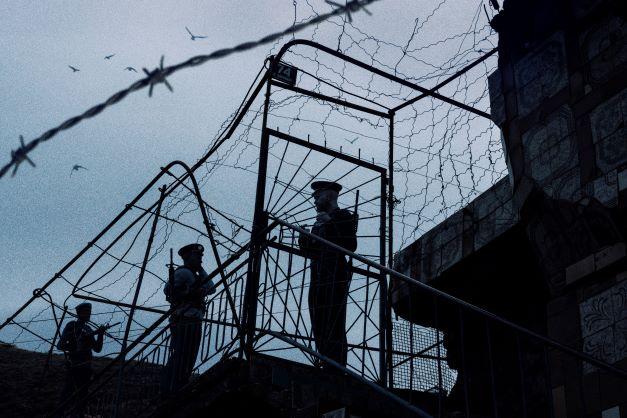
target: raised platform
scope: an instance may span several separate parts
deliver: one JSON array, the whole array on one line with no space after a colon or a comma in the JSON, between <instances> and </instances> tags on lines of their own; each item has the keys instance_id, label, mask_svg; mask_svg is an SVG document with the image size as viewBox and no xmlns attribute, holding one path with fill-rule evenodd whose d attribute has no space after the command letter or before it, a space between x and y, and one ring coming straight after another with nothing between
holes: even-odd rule
<instances>
[{"instance_id":1,"label":"raised platform","mask_svg":"<svg viewBox=\"0 0 627 418\"><path fill-rule=\"evenodd\" d=\"M320 417L329 412L345 408L345 417L353 416L364 418L395 418L415 416L399 405L353 377L275 357L256 354L250 360L230 359L218 364L202 375L178 396L160 405L152 417L199 417L203 416L220 417L259 416L307 418ZM418 407L428 412L437 406L432 394L414 392L411 397L419 403Z\"/></svg>"}]
</instances>

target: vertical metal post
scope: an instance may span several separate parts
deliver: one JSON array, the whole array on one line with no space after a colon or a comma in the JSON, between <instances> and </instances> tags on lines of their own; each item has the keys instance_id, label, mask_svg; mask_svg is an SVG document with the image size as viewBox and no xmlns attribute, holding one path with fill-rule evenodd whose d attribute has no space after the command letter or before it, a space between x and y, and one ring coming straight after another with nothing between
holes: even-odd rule
<instances>
[{"instance_id":1,"label":"vertical metal post","mask_svg":"<svg viewBox=\"0 0 627 418\"><path fill-rule=\"evenodd\" d=\"M365 276L366 282L366 288L365 305L363 326L362 335L363 346L362 349L362 355L361 374L363 377L365 369L366 355L367 346L366 341L366 333L368 325L368 312L369 290L370 283L369 282L369 276L367 275ZM370 272L370 266L367 266L367 271ZM372 303L374 304L374 300Z\"/></svg>"},{"instance_id":2,"label":"vertical metal post","mask_svg":"<svg viewBox=\"0 0 627 418\"><path fill-rule=\"evenodd\" d=\"M225 272L221 262L213 232L213 227L209 220L206 210L201 197L199 189L194 176L189 176L194 184L194 188L199 204L200 209L210 242L213 254L222 279L224 280L224 286L226 297L232 312L233 319L236 324L242 347L244 343L244 333L241 327L241 323L237 314L237 309L231 293ZM225 321L226 319L226 312L225 314Z\"/></svg>"},{"instance_id":3,"label":"vertical metal post","mask_svg":"<svg viewBox=\"0 0 627 418\"><path fill-rule=\"evenodd\" d=\"M410 358L409 361L409 387L410 401L412 398L413 391L414 385L414 363L413 354L415 345L414 342L414 327L412 322L407 321L409 329L409 350L408 350Z\"/></svg>"},{"instance_id":4,"label":"vertical metal post","mask_svg":"<svg viewBox=\"0 0 627 418\"><path fill-rule=\"evenodd\" d=\"M269 147L269 136L267 130L267 118L269 107L269 103L271 92L271 84L268 75L267 80L263 117L258 173L251 241L249 262L248 266L245 299L244 323L246 328L246 339L245 352L251 353L254 340L254 334L256 323L257 307L258 303L257 299L263 243L266 237L259 236L260 232L266 227L268 222L267 215L264 210L266 181ZM269 74L274 69L274 59L270 58ZM240 358L243 353L240 350Z\"/></svg>"},{"instance_id":5,"label":"vertical metal post","mask_svg":"<svg viewBox=\"0 0 627 418\"><path fill-rule=\"evenodd\" d=\"M288 255L287 277L286 284L285 304L285 308L283 314L283 323L285 327L287 313L289 308L289 300L290 292L293 294L291 287L291 276L292 272L293 256L291 252ZM291 244L292 248L294 245L294 235L292 231ZM299 333L298 327L295 327L294 335ZM277 253L277 259L276 261L278 266L279 260L279 256ZM298 311L298 315L300 315L300 308Z\"/></svg>"},{"instance_id":6,"label":"vertical metal post","mask_svg":"<svg viewBox=\"0 0 627 418\"><path fill-rule=\"evenodd\" d=\"M159 187L160 195L147 244L146 249L133 299L120 351L121 357L116 396L116 398L113 417L118 417L120 397L122 388L123 372L125 365L126 348L135 310L147 264L148 262L157 224L160 216L160 212L165 195L166 187L165 185L160 188Z\"/></svg>"},{"instance_id":7,"label":"vertical metal post","mask_svg":"<svg viewBox=\"0 0 627 418\"><path fill-rule=\"evenodd\" d=\"M550 418L555 418L555 407L553 398L552 383L551 370L551 366L548 353L548 349L546 345L542 343L543 351L543 358L545 370L545 380L547 395L548 403L550 410ZM582 393L582 398L585 399L585 393Z\"/></svg>"},{"instance_id":8,"label":"vertical metal post","mask_svg":"<svg viewBox=\"0 0 627 418\"><path fill-rule=\"evenodd\" d=\"M380 271L379 284L379 349L379 374L380 384L386 388L388 381L387 376L388 372L387 361L387 308L387 297L386 274ZM380 225L379 230L380 260L380 264L386 265L386 249L385 245L386 233L386 226L385 222L386 216L386 186L387 180L384 174L381 179L380 202Z\"/></svg>"},{"instance_id":9,"label":"vertical metal post","mask_svg":"<svg viewBox=\"0 0 627 418\"><path fill-rule=\"evenodd\" d=\"M437 363L438 385L438 417L443 417L443 401L442 396L443 382L442 375L441 352L441 344L439 323L438 300L436 295L433 296L434 314L434 320L436 335L436 351Z\"/></svg>"},{"instance_id":10,"label":"vertical metal post","mask_svg":"<svg viewBox=\"0 0 627 418\"><path fill-rule=\"evenodd\" d=\"M528 418L527 409L527 404L525 386L525 376L523 360L522 351L521 346L520 337L517 333L516 337L517 357L518 357L519 373L521 389L521 408L524 418Z\"/></svg>"},{"instance_id":11,"label":"vertical metal post","mask_svg":"<svg viewBox=\"0 0 627 418\"><path fill-rule=\"evenodd\" d=\"M394 130L394 111L389 111L389 140L388 163L388 236L388 266L393 269L393 220L394 198Z\"/></svg>"},{"instance_id":12,"label":"vertical metal post","mask_svg":"<svg viewBox=\"0 0 627 418\"><path fill-rule=\"evenodd\" d=\"M42 380L46 377L49 367L50 360L55 346L57 338L60 336L61 331L61 327L64 319L67 312L67 306L64 306L63 312L61 316L60 320L57 324L57 328L55 334L51 343L49 351L47 356L43 374ZM56 315L53 304L52 309L55 321L56 322Z\"/></svg>"},{"instance_id":13,"label":"vertical metal post","mask_svg":"<svg viewBox=\"0 0 627 418\"><path fill-rule=\"evenodd\" d=\"M458 306L459 324L460 347L461 367L461 371L463 374L463 385L464 397L465 417L470 417L470 405L469 401L468 380L468 373L466 365L466 357L464 339L465 341L464 326L464 317L461 305L459 308Z\"/></svg>"},{"instance_id":14,"label":"vertical metal post","mask_svg":"<svg viewBox=\"0 0 627 418\"><path fill-rule=\"evenodd\" d=\"M393 220L394 198L394 117L395 113L392 109L389 113L389 141L388 164L388 229L387 233L388 237L388 267L393 269L393 257L394 253L393 242ZM393 388L393 358L392 321L391 298L386 285L384 296L386 300L386 333L388 358L387 356L389 375L389 386Z\"/></svg>"},{"instance_id":15,"label":"vertical metal post","mask_svg":"<svg viewBox=\"0 0 627 418\"><path fill-rule=\"evenodd\" d=\"M496 380L495 375L493 354L491 338L491 332L489 320L485 318L486 330L486 335L488 356L489 364L490 382L491 390L491 395L494 418L498 418L498 410L496 390Z\"/></svg>"},{"instance_id":16,"label":"vertical metal post","mask_svg":"<svg viewBox=\"0 0 627 418\"><path fill-rule=\"evenodd\" d=\"M301 307L303 306L303 300L305 284L307 268L307 262L308 262L307 258L303 258L303 262L302 277L300 289L300 293L297 307L298 306ZM300 322L302 317L301 308L298 312L297 327L295 328L299 329ZM303 323L304 335L308 337L311 336L307 331L307 327L303 318ZM304 344L307 344L311 349L311 344L308 339ZM294 234L294 231L291 232Z\"/></svg>"}]
</instances>

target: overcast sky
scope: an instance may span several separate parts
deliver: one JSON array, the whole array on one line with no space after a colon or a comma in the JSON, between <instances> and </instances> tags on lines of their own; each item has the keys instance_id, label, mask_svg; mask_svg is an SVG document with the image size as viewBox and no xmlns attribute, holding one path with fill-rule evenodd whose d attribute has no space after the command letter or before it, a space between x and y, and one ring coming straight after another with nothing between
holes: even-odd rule
<instances>
[{"instance_id":1,"label":"overcast sky","mask_svg":"<svg viewBox=\"0 0 627 418\"><path fill-rule=\"evenodd\" d=\"M93 118L39 146L30 156L37 165L36 169L22 163L16 176L0 179L0 286L3 294L0 317L6 317L26 300L33 290L48 279L109 222L166 163L178 159L192 164L198 159L229 115L236 109L268 54L278 51L278 46L264 46L170 76L174 94L159 84L150 100L145 89ZM141 77L141 67L154 68L163 54L167 66L193 56L256 39L289 26L295 21L293 0L231 1L23 1L5 0L0 3L0 161L6 163L21 134L27 141L99 102ZM425 61L442 63L454 56L459 45L453 42L440 45L436 42L464 31L475 17L479 4L476 0L452 1L417 1L383 0L369 7L372 17L360 12L354 16L354 25L370 37L405 46L417 22L427 22L410 46L436 45L425 50ZM252 202L252 195L243 192L251 177L227 174L217 177L221 183L207 192L210 198L234 207ZM341 18L297 35L336 47ZM297 20L331 9L322 1L296 1ZM398 70L417 79L427 74L418 61L404 60ZM208 38L191 41L184 27ZM75 163L88 168L69 175ZM392 66L399 57L381 55ZM492 180L480 185L484 190L499 176L493 173ZM404 193L411 193L411 180L405 184ZM374 158L378 149L365 147ZM360 55L358 47L346 53ZM124 71L128 65L140 72ZM74 73L68 65L81 69ZM436 82L424 80L427 87ZM344 48L352 42L346 38ZM103 57L115 54L109 61Z\"/></svg>"}]
</instances>

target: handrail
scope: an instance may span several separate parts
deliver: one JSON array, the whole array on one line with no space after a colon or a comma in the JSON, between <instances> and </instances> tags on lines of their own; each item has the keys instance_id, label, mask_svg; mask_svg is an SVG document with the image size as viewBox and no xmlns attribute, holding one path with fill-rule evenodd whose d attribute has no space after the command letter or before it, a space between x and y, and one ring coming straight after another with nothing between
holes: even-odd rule
<instances>
[{"instance_id":1,"label":"handrail","mask_svg":"<svg viewBox=\"0 0 627 418\"><path fill-rule=\"evenodd\" d=\"M414 285L429 293L434 294L454 304L472 311L486 318L499 323L515 330L527 336L540 341L548 345L570 354L578 358L623 378L627 380L627 371L597 359L587 354L574 349L548 337L542 335L490 312L412 278L355 253L316 235L312 234L304 229L269 214L269 218L280 225L298 232L325 245L330 247L343 254L349 256L383 272L412 285Z\"/></svg>"},{"instance_id":2,"label":"handrail","mask_svg":"<svg viewBox=\"0 0 627 418\"><path fill-rule=\"evenodd\" d=\"M116 364L123 360L125 365L136 358L138 354L149 346L149 344L145 344L143 349L136 353L129 359L125 359L126 355L132 351L137 346L157 328L165 320L173 313L176 307L171 307L166 311L151 325L139 336L114 358L97 374L93 378L90 383L99 379ZM199 283L199 287L207 283L244 254L248 248L248 243L222 263L221 266L213 270L204 280ZM58 406L50 415L53 416L72 402L79 392L75 392L75 394L69 397ZM94 388L87 393L86 398L93 396L101 387L113 377L113 376L101 382ZM151 338L151 342L168 329L165 327ZM217 284L223 283L227 288L226 278L222 278ZM273 223L268 227L273 227L277 224Z\"/></svg>"}]
</instances>

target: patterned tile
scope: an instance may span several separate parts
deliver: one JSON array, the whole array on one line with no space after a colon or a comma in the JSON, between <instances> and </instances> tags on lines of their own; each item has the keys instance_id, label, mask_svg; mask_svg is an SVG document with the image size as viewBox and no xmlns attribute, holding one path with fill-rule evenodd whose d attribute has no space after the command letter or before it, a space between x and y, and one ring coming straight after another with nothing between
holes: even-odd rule
<instances>
[{"instance_id":1,"label":"patterned tile","mask_svg":"<svg viewBox=\"0 0 627 418\"><path fill-rule=\"evenodd\" d=\"M525 161L532 178L544 186L550 184L553 179L576 167L578 163L578 153L576 141L574 137L572 113L566 105L548 117L544 124L538 125L524 134L522 138Z\"/></svg>"},{"instance_id":2,"label":"patterned tile","mask_svg":"<svg viewBox=\"0 0 627 418\"><path fill-rule=\"evenodd\" d=\"M600 202L608 206L613 207L617 205L618 201L618 180L616 170L598 178L593 181L593 196Z\"/></svg>"},{"instance_id":3,"label":"patterned tile","mask_svg":"<svg viewBox=\"0 0 627 418\"><path fill-rule=\"evenodd\" d=\"M506 205L511 204L512 191L509 179L506 177L487 190L475 199L472 203L473 220L477 221L486 217L496 210L498 208Z\"/></svg>"},{"instance_id":4,"label":"patterned tile","mask_svg":"<svg viewBox=\"0 0 627 418\"><path fill-rule=\"evenodd\" d=\"M545 99L554 95L567 85L568 81L564 48L563 34L558 32L542 44L532 53L528 54L519 61L514 67L518 98L519 115L524 116L534 109Z\"/></svg>"},{"instance_id":5,"label":"patterned tile","mask_svg":"<svg viewBox=\"0 0 627 418\"><path fill-rule=\"evenodd\" d=\"M613 312L614 320L619 321L627 319L627 279L612 288L611 291L612 302L614 310Z\"/></svg>"},{"instance_id":6,"label":"patterned tile","mask_svg":"<svg viewBox=\"0 0 627 418\"><path fill-rule=\"evenodd\" d=\"M618 173L618 183L619 191L622 191L627 189L627 169L624 169Z\"/></svg>"},{"instance_id":7,"label":"patterned tile","mask_svg":"<svg viewBox=\"0 0 627 418\"><path fill-rule=\"evenodd\" d=\"M605 81L627 61L627 42L624 41L627 37L627 28L617 16L602 22L584 34L581 39L581 46L584 53L589 62L589 66L590 78L592 82L597 83Z\"/></svg>"},{"instance_id":8,"label":"patterned tile","mask_svg":"<svg viewBox=\"0 0 627 418\"><path fill-rule=\"evenodd\" d=\"M615 406L613 407L602 411L602 413L601 418L620 418L620 408L619 406Z\"/></svg>"},{"instance_id":9,"label":"patterned tile","mask_svg":"<svg viewBox=\"0 0 627 418\"><path fill-rule=\"evenodd\" d=\"M620 361L627 358L627 319L625 319L616 323L614 327L614 355L615 361Z\"/></svg>"},{"instance_id":10,"label":"patterned tile","mask_svg":"<svg viewBox=\"0 0 627 418\"><path fill-rule=\"evenodd\" d=\"M622 165L627 161L627 128L622 127L619 131L599 141L595 145L597 166L604 174Z\"/></svg>"},{"instance_id":11,"label":"patterned tile","mask_svg":"<svg viewBox=\"0 0 627 418\"><path fill-rule=\"evenodd\" d=\"M578 201L582 196L582 192L580 176L580 168L576 167L560 176L558 176L550 181L547 185L543 186L543 190L551 197L555 199L562 199L572 201Z\"/></svg>"},{"instance_id":12,"label":"patterned tile","mask_svg":"<svg viewBox=\"0 0 627 418\"><path fill-rule=\"evenodd\" d=\"M614 321L614 310L611 293L613 289L610 289L600 294L592 297L588 299L580 304L581 331L584 338L596 333L605 328L611 326Z\"/></svg>"},{"instance_id":13,"label":"patterned tile","mask_svg":"<svg viewBox=\"0 0 627 418\"><path fill-rule=\"evenodd\" d=\"M606 102L596 108L590 115L593 141L595 145L596 161L600 170L605 173L621 165L627 161L627 141L624 140L627 136L627 88L619 94L613 97Z\"/></svg>"},{"instance_id":14,"label":"patterned tile","mask_svg":"<svg viewBox=\"0 0 627 418\"><path fill-rule=\"evenodd\" d=\"M623 121L625 104L624 103L627 99L627 88L620 93L612 97L592 111L590 116L593 142L597 142L618 131Z\"/></svg>"},{"instance_id":15,"label":"patterned tile","mask_svg":"<svg viewBox=\"0 0 627 418\"><path fill-rule=\"evenodd\" d=\"M615 362L615 351L613 327L608 327L600 331L585 338L583 347L584 349L584 353L588 354L600 360L602 360L611 364Z\"/></svg>"},{"instance_id":16,"label":"patterned tile","mask_svg":"<svg viewBox=\"0 0 627 418\"><path fill-rule=\"evenodd\" d=\"M513 209L512 192L509 178L506 177L487 190L474 200L468 207L472 214L472 221L474 228L474 250L478 249L490 242L512 226L518 221L518 213Z\"/></svg>"},{"instance_id":17,"label":"patterned tile","mask_svg":"<svg viewBox=\"0 0 627 418\"><path fill-rule=\"evenodd\" d=\"M604 292L591 298L580 304L581 324L582 335L584 339L584 352L609 363L613 363L627 358L627 281L623 281ZM595 369L594 368L587 364L583 366L585 374Z\"/></svg>"}]
</instances>

